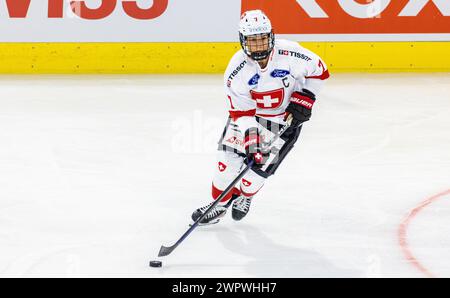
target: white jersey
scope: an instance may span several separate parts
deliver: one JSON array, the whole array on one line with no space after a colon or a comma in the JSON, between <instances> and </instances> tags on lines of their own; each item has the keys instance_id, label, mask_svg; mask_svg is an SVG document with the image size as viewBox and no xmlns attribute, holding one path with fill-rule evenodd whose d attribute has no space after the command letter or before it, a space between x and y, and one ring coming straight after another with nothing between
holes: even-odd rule
<instances>
[{"instance_id":1,"label":"white jersey","mask_svg":"<svg viewBox=\"0 0 450 298\"><path fill-rule=\"evenodd\" d=\"M267 65L265 69L261 69L258 63L251 59L241 50L236 53L231 60L226 70L224 79L226 94L230 103L230 115L242 133L250 127L257 126L255 115L279 123L283 123L283 117L293 91L300 91L304 88L312 92L317 96L323 81L327 79L329 75L326 65L316 54L302 47L298 43L286 40L277 39Z\"/></svg>"}]
</instances>

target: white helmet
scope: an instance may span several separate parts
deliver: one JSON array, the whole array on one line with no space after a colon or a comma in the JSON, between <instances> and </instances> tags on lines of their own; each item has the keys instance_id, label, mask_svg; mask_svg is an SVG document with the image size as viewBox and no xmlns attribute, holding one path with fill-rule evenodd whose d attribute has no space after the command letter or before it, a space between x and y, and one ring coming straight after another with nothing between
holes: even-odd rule
<instances>
[{"instance_id":1,"label":"white helmet","mask_svg":"<svg viewBox=\"0 0 450 298\"><path fill-rule=\"evenodd\" d=\"M262 60L268 57L273 49L275 41L271 23L268 17L260 10L252 10L243 13L239 25L239 31L240 41L242 48L247 55L253 59L257 61ZM247 42L247 38L250 36L254 36L257 35L267 35L269 41L267 50L256 52L251 52L248 47Z\"/></svg>"}]
</instances>

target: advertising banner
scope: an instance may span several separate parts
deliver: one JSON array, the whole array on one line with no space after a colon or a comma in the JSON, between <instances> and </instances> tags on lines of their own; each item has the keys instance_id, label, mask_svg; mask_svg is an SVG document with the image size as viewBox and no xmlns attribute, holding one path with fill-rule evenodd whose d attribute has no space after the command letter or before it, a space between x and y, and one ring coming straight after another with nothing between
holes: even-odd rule
<instances>
[{"instance_id":1,"label":"advertising banner","mask_svg":"<svg viewBox=\"0 0 450 298\"><path fill-rule=\"evenodd\" d=\"M442 41L450 40L450 0L275 0L261 1L255 0L242 0L242 10L255 9L263 9L271 19L277 33L287 35L294 39L316 41L401 41L438 40Z\"/></svg>"},{"instance_id":2,"label":"advertising banner","mask_svg":"<svg viewBox=\"0 0 450 298\"><path fill-rule=\"evenodd\" d=\"M242 11L250 9L262 9L271 18L276 34L298 41L450 41L450 0L211 0L28 0L0 0L0 42L236 42L239 18Z\"/></svg>"}]
</instances>

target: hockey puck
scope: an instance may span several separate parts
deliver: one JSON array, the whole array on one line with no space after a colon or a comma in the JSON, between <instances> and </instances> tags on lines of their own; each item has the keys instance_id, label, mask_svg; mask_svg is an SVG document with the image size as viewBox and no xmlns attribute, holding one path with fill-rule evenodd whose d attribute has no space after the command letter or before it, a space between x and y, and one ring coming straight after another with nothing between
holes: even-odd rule
<instances>
[{"instance_id":1,"label":"hockey puck","mask_svg":"<svg viewBox=\"0 0 450 298\"><path fill-rule=\"evenodd\" d=\"M162 267L162 262L160 261L150 261L150 267Z\"/></svg>"}]
</instances>

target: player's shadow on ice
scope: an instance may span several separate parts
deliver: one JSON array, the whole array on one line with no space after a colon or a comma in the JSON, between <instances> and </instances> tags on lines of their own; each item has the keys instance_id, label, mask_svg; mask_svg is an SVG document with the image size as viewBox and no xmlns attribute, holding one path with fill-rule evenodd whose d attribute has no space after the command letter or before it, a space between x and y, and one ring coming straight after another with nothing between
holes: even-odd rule
<instances>
[{"instance_id":1,"label":"player's shadow on ice","mask_svg":"<svg viewBox=\"0 0 450 298\"><path fill-rule=\"evenodd\" d=\"M364 272L340 268L335 265L317 252L278 244L274 242L255 227L247 224L240 224L238 230L236 227L232 229L225 227L227 226L216 227L216 235L225 248L237 254L244 255L252 259L245 266L247 273L252 276L259 277L355 277L362 276Z\"/></svg>"}]
</instances>

